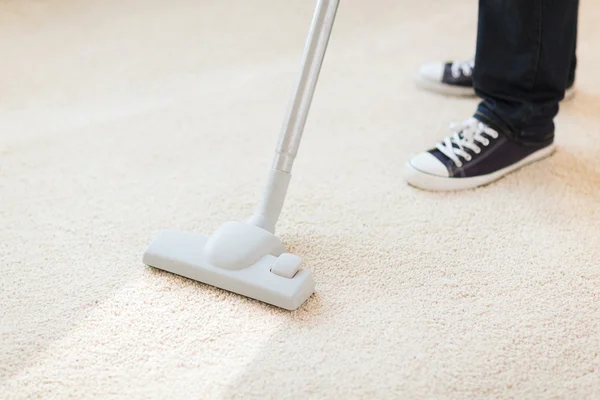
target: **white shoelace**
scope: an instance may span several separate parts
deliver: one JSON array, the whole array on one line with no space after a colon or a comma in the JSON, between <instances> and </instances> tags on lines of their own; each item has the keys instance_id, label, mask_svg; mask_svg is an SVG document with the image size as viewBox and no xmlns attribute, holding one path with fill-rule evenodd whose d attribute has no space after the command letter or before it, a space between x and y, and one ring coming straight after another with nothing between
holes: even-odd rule
<instances>
[{"instance_id":1,"label":"white shoelace","mask_svg":"<svg viewBox=\"0 0 600 400\"><path fill-rule=\"evenodd\" d=\"M452 124L450 127L453 133L452 135L447 137L435 147L446 156L451 159L458 168L462 167L463 163L460 158L461 157L468 162L472 160L472 155L465 151L467 148L477 154L481 153L481 146L485 147L489 145L490 141L484 134L496 140L499 136L498 132L472 117L461 124Z\"/></svg>"},{"instance_id":2,"label":"white shoelace","mask_svg":"<svg viewBox=\"0 0 600 400\"><path fill-rule=\"evenodd\" d=\"M474 59L467 61L453 62L451 65L451 72L452 76L456 79L460 77L461 73L468 77L472 75L474 67L475 62Z\"/></svg>"}]
</instances>

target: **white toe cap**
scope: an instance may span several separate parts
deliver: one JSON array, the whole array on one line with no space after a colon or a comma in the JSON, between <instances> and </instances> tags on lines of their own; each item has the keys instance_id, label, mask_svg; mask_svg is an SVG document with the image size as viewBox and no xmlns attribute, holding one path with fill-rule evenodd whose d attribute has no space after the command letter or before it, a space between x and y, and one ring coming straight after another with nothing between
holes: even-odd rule
<instances>
[{"instance_id":1,"label":"white toe cap","mask_svg":"<svg viewBox=\"0 0 600 400\"><path fill-rule=\"evenodd\" d=\"M445 165L438 159L435 156L428 152L423 152L411 158L409 162L412 167L424 173L437 176L444 177L449 177L449 172Z\"/></svg>"},{"instance_id":2,"label":"white toe cap","mask_svg":"<svg viewBox=\"0 0 600 400\"><path fill-rule=\"evenodd\" d=\"M420 77L427 80L437 82L441 82L443 78L444 71L445 65L444 63L428 63L420 67L419 73Z\"/></svg>"}]
</instances>

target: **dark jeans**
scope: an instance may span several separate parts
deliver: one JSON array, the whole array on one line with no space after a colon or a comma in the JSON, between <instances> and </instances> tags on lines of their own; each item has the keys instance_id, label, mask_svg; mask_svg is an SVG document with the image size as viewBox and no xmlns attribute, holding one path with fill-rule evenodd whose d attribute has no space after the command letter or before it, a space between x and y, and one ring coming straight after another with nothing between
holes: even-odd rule
<instances>
[{"instance_id":1,"label":"dark jeans","mask_svg":"<svg viewBox=\"0 0 600 400\"><path fill-rule=\"evenodd\" d=\"M474 78L474 86L477 93L482 99L475 117L523 141L550 139L554 134L554 119L559 109L559 101L563 99L566 88L574 81L576 64L576 49L579 0L479 0L479 16Z\"/></svg>"}]
</instances>

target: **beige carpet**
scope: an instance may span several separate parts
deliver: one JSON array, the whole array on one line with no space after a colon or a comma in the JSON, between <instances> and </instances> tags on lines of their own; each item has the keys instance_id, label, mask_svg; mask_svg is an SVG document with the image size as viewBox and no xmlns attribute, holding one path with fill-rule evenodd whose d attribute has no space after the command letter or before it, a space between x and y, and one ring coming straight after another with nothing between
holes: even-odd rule
<instances>
[{"instance_id":1,"label":"beige carpet","mask_svg":"<svg viewBox=\"0 0 600 400\"><path fill-rule=\"evenodd\" d=\"M452 100L416 90L412 78L421 61L471 56L475 40L476 0L447 1L343 0L279 231L291 250L305 259L317 282L317 294L293 314L142 266L141 252L159 230L172 227L209 233L226 220L247 218L258 199L292 85L313 6L313 1L0 0L0 399L232 399L599 399L600 393L600 35L597 0L584 0L581 11L579 89L576 99L565 105L557 122L559 150L554 157L479 190L450 194L431 194L407 187L400 177L405 158L446 134L447 124L470 116L476 100Z\"/></svg>"}]
</instances>

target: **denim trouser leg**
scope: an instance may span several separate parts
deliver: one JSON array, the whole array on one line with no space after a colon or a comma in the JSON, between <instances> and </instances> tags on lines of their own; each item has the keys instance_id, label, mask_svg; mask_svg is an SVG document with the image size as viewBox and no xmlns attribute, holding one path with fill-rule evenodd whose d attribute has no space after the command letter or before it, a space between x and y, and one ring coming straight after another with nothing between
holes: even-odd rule
<instances>
[{"instance_id":1,"label":"denim trouser leg","mask_svg":"<svg viewBox=\"0 0 600 400\"><path fill-rule=\"evenodd\" d=\"M569 87L573 85L575 81L576 76L577 64L577 57L576 53L577 47L577 32L576 30L574 39L573 52L570 67L569 73L567 81L567 87Z\"/></svg>"},{"instance_id":2,"label":"denim trouser leg","mask_svg":"<svg viewBox=\"0 0 600 400\"><path fill-rule=\"evenodd\" d=\"M515 137L527 140L540 140L550 138L554 133L553 119L557 113L569 79L574 79L576 41L579 0L479 0L479 13L478 32L474 78L474 86L478 95L483 98L475 116L495 127L506 131Z\"/></svg>"}]
</instances>

